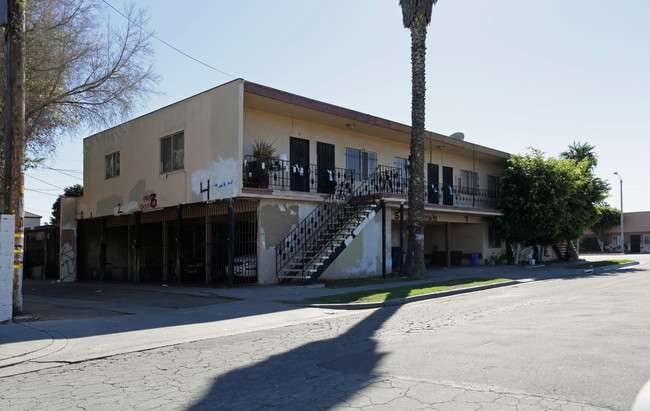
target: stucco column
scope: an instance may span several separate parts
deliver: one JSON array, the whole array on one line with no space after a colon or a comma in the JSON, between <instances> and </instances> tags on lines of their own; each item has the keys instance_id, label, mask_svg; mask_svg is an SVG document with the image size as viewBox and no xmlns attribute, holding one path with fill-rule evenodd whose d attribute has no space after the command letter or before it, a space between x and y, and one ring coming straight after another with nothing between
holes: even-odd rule
<instances>
[{"instance_id":1,"label":"stucco column","mask_svg":"<svg viewBox=\"0 0 650 411\"><path fill-rule=\"evenodd\" d=\"M76 265L76 249L77 251L76 241L75 198L71 197L62 197L60 205L60 282L71 282L77 280Z\"/></svg>"}]
</instances>

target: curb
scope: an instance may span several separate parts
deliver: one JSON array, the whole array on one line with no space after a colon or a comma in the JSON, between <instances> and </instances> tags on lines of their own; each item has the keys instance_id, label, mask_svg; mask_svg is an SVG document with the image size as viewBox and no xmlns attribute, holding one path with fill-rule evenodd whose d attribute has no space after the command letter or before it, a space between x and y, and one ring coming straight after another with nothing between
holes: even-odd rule
<instances>
[{"instance_id":1,"label":"curb","mask_svg":"<svg viewBox=\"0 0 650 411\"><path fill-rule=\"evenodd\" d=\"M362 303L341 303L305 304L305 306L316 308L339 309L345 309L349 310L388 307L401 305L418 301L455 295L496 288L535 281L531 278L526 279L505 281L505 282L462 288L431 293L408 297L386 300L382 302Z\"/></svg>"},{"instance_id":2,"label":"curb","mask_svg":"<svg viewBox=\"0 0 650 411\"><path fill-rule=\"evenodd\" d=\"M641 264L637 261L626 263L625 263L614 265L605 266L601 267L585 269L584 268L583 273L587 274L594 273L599 273L614 270L631 266L637 265Z\"/></svg>"},{"instance_id":3,"label":"curb","mask_svg":"<svg viewBox=\"0 0 650 411\"><path fill-rule=\"evenodd\" d=\"M308 307L319 308L348 310L378 308L402 305L418 301L449 296L502 287L537 281L532 278L526 278L518 280L512 280L500 283L443 291L415 296L386 300L382 302L364 303L347 303L299 304ZM569 274L559 277L574 277L582 274L597 273L618 269L639 264L639 261L607 266L584 270L578 274ZM530 266L530 268L537 267L545 267L541 264L536 266Z\"/></svg>"}]
</instances>

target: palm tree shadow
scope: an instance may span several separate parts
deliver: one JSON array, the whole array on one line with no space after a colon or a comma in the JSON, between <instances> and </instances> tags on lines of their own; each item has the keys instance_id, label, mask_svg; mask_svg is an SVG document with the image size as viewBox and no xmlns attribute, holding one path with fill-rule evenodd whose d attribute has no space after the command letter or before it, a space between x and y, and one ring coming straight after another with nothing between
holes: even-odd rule
<instances>
[{"instance_id":1,"label":"palm tree shadow","mask_svg":"<svg viewBox=\"0 0 650 411\"><path fill-rule=\"evenodd\" d=\"M377 343L373 338L377 330L397 311L399 307L390 307L377 310L344 333L335 337L308 343L284 353L272 356L265 360L243 368L239 368L217 377L204 397L187 409L194 410L232 410L279 409L283 410L330 409L337 405L369 404L369 399L357 393L372 383L377 381L379 377L374 371L385 354L377 352Z\"/></svg>"}]
</instances>

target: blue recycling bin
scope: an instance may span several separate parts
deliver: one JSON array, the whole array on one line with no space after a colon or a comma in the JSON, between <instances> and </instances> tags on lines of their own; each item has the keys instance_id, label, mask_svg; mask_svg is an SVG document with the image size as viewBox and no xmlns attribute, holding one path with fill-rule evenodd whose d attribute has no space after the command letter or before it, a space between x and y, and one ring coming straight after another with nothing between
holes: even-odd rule
<instances>
[{"instance_id":1,"label":"blue recycling bin","mask_svg":"<svg viewBox=\"0 0 650 411\"><path fill-rule=\"evenodd\" d=\"M478 253L471 253L471 265L478 265Z\"/></svg>"}]
</instances>

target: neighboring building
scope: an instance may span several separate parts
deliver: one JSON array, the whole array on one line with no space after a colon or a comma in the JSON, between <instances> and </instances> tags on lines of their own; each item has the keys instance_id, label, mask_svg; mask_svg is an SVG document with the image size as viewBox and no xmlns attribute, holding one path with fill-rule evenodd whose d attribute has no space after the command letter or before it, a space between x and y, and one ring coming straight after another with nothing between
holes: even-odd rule
<instances>
[{"instance_id":1,"label":"neighboring building","mask_svg":"<svg viewBox=\"0 0 650 411\"><path fill-rule=\"evenodd\" d=\"M24 228L27 229L25 228L37 227L41 225L41 220L42 216L26 211L24 213Z\"/></svg>"},{"instance_id":2,"label":"neighboring building","mask_svg":"<svg viewBox=\"0 0 650 411\"><path fill-rule=\"evenodd\" d=\"M62 267L75 265L75 279L127 280L140 282L275 283L280 278L342 278L378 275L398 269L400 244L406 247L405 233L400 230L400 206L405 206L404 219L409 218L406 189L411 128L405 125L238 79L84 139L84 196L76 199L76 247L62 238ZM426 205L425 252L429 265L469 264L472 257L481 263L492 254L502 254L506 247L495 235L491 218L501 214L496 208L498 185L508 153L426 131ZM273 143L276 157L252 156L255 142ZM384 225L382 221L382 203L386 212ZM62 220L62 228L71 223Z\"/></svg>"},{"instance_id":3,"label":"neighboring building","mask_svg":"<svg viewBox=\"0 0 650 411\"><path fill-rule=\"evenodd\" d=\"M633 253L650 253L650 211L642 212L623 212L624 223L623 221L625 251ZM621 238L621 228L619 224L610 228L606 234L603 243L605 251L614 252L620 252ZM587 230L582 238L589 237L596 237L592 231Z\"/></svg>"}]
</instances>

